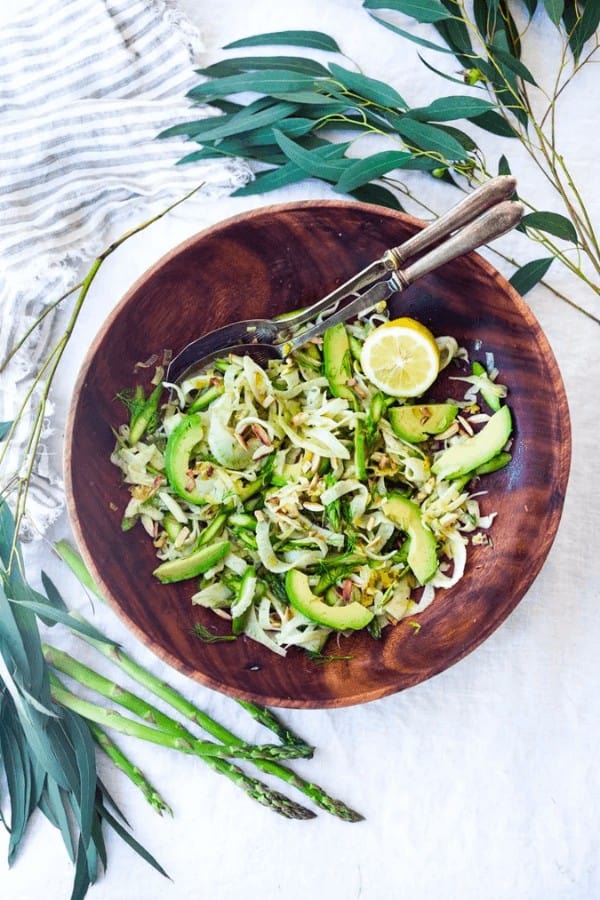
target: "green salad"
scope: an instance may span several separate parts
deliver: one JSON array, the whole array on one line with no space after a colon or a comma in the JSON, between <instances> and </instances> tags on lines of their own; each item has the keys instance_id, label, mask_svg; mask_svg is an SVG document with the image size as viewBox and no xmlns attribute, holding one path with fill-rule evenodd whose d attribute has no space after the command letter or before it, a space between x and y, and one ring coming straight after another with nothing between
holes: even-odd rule
<instances>
[{"instance_id":1,"label":"green salad","mask_svg":"<svg viewBox=\"0 0 600 900\"><path fill-rule=\"evenodd\" d=\"M163 382L160 368L149 397L139 387L123 396L130 409L130 421L119 428L112 460L120 469L131 494L122 518L124 530L140 522L156 549L156 583L188 581L190 602L214 611L232 639L243 634L283 656L291 646L319 654L332 633L345 635L365 628L376 639L388 625L417 616L433 602L437 592L455 585L463 576L470 544L489 544L494 513L482 515L478 499L485 484L477 477L508 464L512 420L491 356L473 362L452 337L435 337L436 370L454 366L460 398L437 401L391 396L367 378L360 358L367 338L387 323L387 316L378 312L353 323L335 326L285 360L271 360L264 369L249 356L230 355L176 386Z\"/></svg>"}]
</instances>

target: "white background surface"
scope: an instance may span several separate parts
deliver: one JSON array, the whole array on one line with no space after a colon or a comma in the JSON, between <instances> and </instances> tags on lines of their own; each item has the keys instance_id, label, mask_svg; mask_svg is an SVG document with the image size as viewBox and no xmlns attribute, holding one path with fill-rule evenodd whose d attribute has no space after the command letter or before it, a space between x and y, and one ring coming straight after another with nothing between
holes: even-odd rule
<instances>
[{"instance_id":1,"label":"white background surface","mask_svg":"<svg viewBox=\"0 0 600 900\"><path fill-rule=\"evenodd\" d=\"M597 533L599 526L597 389L599 326L540 287L527 297L553 348L567 388L573 427L572 473L560 531L541 574L513 615L483 646L454 668L407 692L365 706L333 711L283 711L282 717L318 748L315 759L295 767L365 814L366 822L346 825L322 812L311 822L289 822L247 800L240 791L196 761L131 742L122 742L174 809L174 819L157 817L125 779L103 766L104 775L142 843L157 856L173 880L162 879L115 838L108 837L109 869L88 896L97 900L176 900L329 897L333 900L407 898L414 900L588 900L600 896L599 661L600 631ZM371 21L358 0L308 0L302 3L183 0L182 7L204 31L207 63L220 58L219 47L231 40L258 32L294 28L318 28L332 35L367 74L384 79L415 105L459 89L426 72L413 47ZM274 194L246 200L193 201L125 246L104 267L93 289L57 386L58 413L64 415L78 367L99 324L138 274L179 241L207 225L246 209L291 199L332 196L322 184L307 182ZM73 874L57 832L38 815L12 870L5 868L5 835L0 836L0 893L11 900L67 899ZM566 96L561 110L559 142L583 187L594 222L599 223L600 182L593 135L599 114L597 83L591 66ZM269 739L234 703L169 671L130 638L110 611L98 609L96 620L154 671L161 673L222 722L256 740ZM546 209L552 205L538 174L513 144L500 146L480 132L492 168L500 152L505 151L529 197ZM538 71L551 56L554 34L545 21L536 20L532 29L531 67ZM579 304L600 313L599 301L556 265L551 280ZM39 547L37 552L74 607L90 609L77 586ZM440 184L410 181L439 213L455 200ZM503 247L524 259L542 255L521 238L510 237ZM52 537L69 536L68 523L63 517Z\"/></svg>"}]
</instances>

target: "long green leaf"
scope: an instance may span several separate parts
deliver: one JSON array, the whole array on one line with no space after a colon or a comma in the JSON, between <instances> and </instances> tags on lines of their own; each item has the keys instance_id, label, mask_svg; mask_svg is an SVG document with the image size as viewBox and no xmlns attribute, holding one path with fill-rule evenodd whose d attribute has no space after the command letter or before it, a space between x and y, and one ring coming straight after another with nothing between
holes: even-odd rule
<instances>
[{"instance_id":1,"label":"long green leaf","mask_svg":"<svg viewBox=\"0 0 600 900\"><path fill-rule=\"evenodd\" d=\"M41 617L45 617L49 622L60 623L67 626L73 631L80 633L106 643L112 643L98 630L88 623L81 623L68 612L54 607L51 604L26 600L19 601L13 600L9 601L14 604L18 603L19 607L29 610L37 615Z\"/></svg>"},{"instance_id":2,"label":"long green leaf","mask_svg":"<svg viewBox=\"0 0 600 900\"><path fill-rule=\"evenodd\" d=\"M282 69L316 77L329 75L328 69L324 65L313 59L293 56L245 56L221 60L204 68L195 70L198 74L213 78L245 72L266 69Z\"/></svg>"},{"instance_id":3,"label":"long green leaf","mask_svg":"<svg viewBox=\"0 0 600 900\"><path fill-rule=\"evenodd\" d=\"M450 54L453 53L449 48L422 38L395 25L371 13L370 14L372 19L389 30L410 41L424 48L443 53Z\"/></svg>"},{"instance_id":4,"label":"long green leaf","mask_svg":"<svg viewBox=\"0 0 600 900\"><path fill-rule=\"evenodd\" d=\"M441 122L462 119L471 119L481 115L493 109L494 105L489 101L480 98L467 96L447 96L449 97L438 98L427 106L414 108L408 111L407 116L426 122Z\"/></svg>"},{"instance_id":5,"label":"long green leaf","mask_svg":"<svg viewBox=\"0 0 600 900\"><path fill-rule=\"evenodd\" d=\"M417 21L421 23L435 23L449 18L449 14L442 4L439 0L365 0L363 6L367 9L391 9L412 17Z\"/></svg>"},{"instance_id":6,"label":"long green leaf","mask_svg":"<svg viewBox=\"0 0 600 900\"><path fill-rule=\"evenodd\" d=\"M67 606L58 589L45 571L41 571L41 576L42 584L44 588L48 602L56 609L61 609L66 612L68 611Z\"/></svg>"},{"instance_id":7,"label":"long green leaf","mask_svg":"<svg viewBox=\"0 0 600 900\"><path fill-rule=\"evenodd\" d=\"M296 112L298 108L297 103L285 102L276 102L261 111L248 115L243 111L226 117L220 116L200 122L183 123L172 127L160 133L157 137L164 138L180 134L184 134L200 143L204 143L239 134L272 124ZM227 121L219 122L225 117Z\"/></svg>"},{"instance_id":8,"label":"long green leaf","mask_svg":"<svg viewBox=\"0 0 600 900\"><path fill-rule=\"evenodd\" d=\"M339 179L336 186L337 191L348 193L363 185L368 183L393 170L401 167L412 158L411 154L404 151L381 151L366 158L353 161Z\"/></svg>"},{"instance_id":9,"label":"long green leaf","mask_svg":"<svg viewBox=\"0 0 600 900\"><path fill-rule=\"evenodd\" d=\"M0 423L0 442L4 440L9 432L11 428L13 423L10 421L4 421Z\"/></svg>"},{"instance_id":10,"label":"long green leaf","mask_svg":"<svg viewBox=\"0 0 600 900\"><path fill-rule=\"evenodd\" d=\"M582 10L581 15L576 21L574 27L570 28L569 42L575 61L578 62L585 44L595 33L600 23L600 2L597 0L587 0ZM565 6L565 14L566 14L568 6Z\"/></svg>"},{"instance_id":11,"label":"long green leaf","mask_svg":"<svg viewBox=\"0 0 600 900\"><path fill-rule=\"evenodd\" d=\"M280 167L270 171L259 173L253 181L234 192L231 196L247 196L266 193L303 180L307 177L305 171L294 163L290 162ZM323 159L334 159L344 153L348 145L329 144L318 151Z\"/></svg>"},{"instance_id":12,"label":"long green leaf","mask_svg":"<svg viewBox=\"0 0 600 900\"><path fill-rule=\"evenodd\" d=\"M102 804L96 804L101 816L134 851L164 877L169 877L167 873L152 855L129 834L112 814Z\"/></svg>"},{"instance_id":13,"label":"long green leaf","mask_svg":"<svg viewBox=\"0 0 600 900\"><path fill-rule=\"evenodd\" d=\"M578 238L577 233L571 221L561 214L550 212L537 211L526 215L522 218L521 225L528 228L533 228L553 235L576 244L578 243Z\"/></svg>"},{"instance_id":14,"label":"long green leaf","mask_svg":"<svg viewBox=\"0 0 600 900\"><path fill-rule=\"evenodd\" d=\"M523 296L543 278L553 261L555 257L547 257L531 261L518 269L509 280L511 285Z\"/></svg>"},{"instance_id":15,"label":"long green leaf","mask_svg":"<svg viewBox=\"0 0 600 900\"><path fill-rule=\"evenodd\" d=\"M438 76L450 82L464 87L465 83L465 78L457 78L446 73L431 64L419 53L418 54L419 59L423 65Z\"/></svg>"},{"instance_id":16,"label":"long green leaf","mask_svg":"<svg viewBox=\"0 0 600 900\"><path fill-rule=\"evenodd\" d=\"M447 19L434 23L434 27L452 50L457 59L464 68L469 68L472 63L473 52L469 30L464 20L461 5L455 0L441 0L448 14Z\"/></svg>"},{"instance_id":17,"label":"long green leaf","mask_svg":"<svg viewBox=\"0 0 600 900\"><path fill-rule=\"evenodd\" d=\"M517 137L517 133L508 121L501 115L494 110L490 110L482 115L475 117L471 119L472 124L476 125L486 131L504 137L513 138Z\"/></svg>"},{"instance_id":18,"label":"long green leaf","mask_svg":"<svg viewBox=\"0 0 600 900\"><path fill-rule=\"evenodd\" d=\"M379 80L349 70L331 62L329 67L332 75L351 91L358 94L366 99L386 107L406 109L407 105L404 99L394 88Z\"/></svg>"},{"instance_id":19,"label":"long green leaf","mask_svg":"<svg viewBox=\"0 0 600 900\"><path fill-rule=\"evenodd\" d=\"M361 202L374 204L401 211L404 210L396 195L388 189L376 184L366 184L347 192L357 200Z\"/></svg>"},{"instance_id":20,"label":"long green leaf","mask_svg":"<svg viewBox=\"0 0 600 900\"><path fill-rule=\"evenodd\" d=\"M432 125L422 123L406 115L395 118L396 129L408 142L424 150L437 153L449 161L465 159L465 151L458 141L447 135L441 130Z\"/></svg>"},{"instance_id":21,"label":"long green leaf","mask_svg":"<svg viewBox=\"0 0 600 900\"><path fill-rule=\"evenodd\" d=\"M543 0L544 6L549 17L555 26L559 27L564 10L565 5L564 0Z\"/></svg>"},{"instance_id":22,"label":"long green leaf","mask_svg":"<svg viewBox=\"0 0 600 900\"><path fill-rule=\"evenodd\" d=\"M47 777L45 793L40 801L40 808L44 814L60 832L71 862L75 860L75 851L71 831L69 816L70 807L68 803L67 795L56 783L52 778Z\"/></svg>"},{"instance_id":23,"label":"long green leaf","mask_svg":"<svg viewBox=\"0 0 600 900\"><path fill-rule=\"evenodd\" d=\"M521 60L516 58L511 54L497 47L491 51L494 57L502 63L515 74L532 85L538 87L534 77L528 68Z\"/></svg>"},{"instance_id":24,"label":"long green leaf","mask_svg":"<svg viewBox=\"0 0 600 900\"><path fill-rule=\"evenodd\" d=\"M79 777L79 794L77 799L80 815L79 823L81 839L86 847L90 844L92 837L92 822L95 810L96 786L95 746L88 727L79 717L68 710L63 710L63 717L64 726L71 739Z\"/></svg>"},{"instance_id":25,"label":"long green leaf","mask_svg":"<svg viewBox=\"0 0 600 900\"><path fill-rule=\"evenodd\" d=\"M187 96L195 100L203 99L211 97L223 97L233 94L247 92L257 92L269 94L312 89L315 87L315 78L294 72L288 73L277 69L273 69L228 76L211 80L193 88L188 92Z\"/></svg>"},{"instance_id":26,"label":"long green leaf","mask_svg":"<svg viewBox=\"0 0 600 900\"><path fill-rule=\"evenodd\" d=\"M306 176L316 177L336 183L342 173L352 162L347 159L324 159L321 154L312 150L307 150L275 128L274 132L276 140L282 151L288 158L292 162L305 172Z\"/></svg>"},{"instance_id":27,"label":"long green leaf","mask_svg":"<svg viewBox=\"0 0 600 900\"><path fill-rule=\"evenodd\" d=\"M322 32L311 30L289 30L276 32L265 33L237 40L226 45L224 49L272 45L287 46L298 46L334 52L341 52L337 43L334 39Z\"/></svg>"},{"instance_id":28,"label":"long green leaf","mask_svg":"<svg viewBox=\"0 0 600 900\"><path fill-rule=\"evenodd\" d=\"M8 854L9 864L14 861L27 826L30 794L30 785L28 757L22 748L22 733L18 722L6 704L0 727L0 746L11 809L10 827L11 831Z\"/></svg>"}]
</instances>

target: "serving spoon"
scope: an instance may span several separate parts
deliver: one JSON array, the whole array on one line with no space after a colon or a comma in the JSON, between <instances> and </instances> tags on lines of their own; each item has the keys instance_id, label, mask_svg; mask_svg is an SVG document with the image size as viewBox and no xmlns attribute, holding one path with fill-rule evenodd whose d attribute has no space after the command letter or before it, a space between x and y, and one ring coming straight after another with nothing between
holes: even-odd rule
<instances>
[{"instance_id":1,"label":"serving spoon","mask_svg":"<svg viewBox=\"0 0 600 900\"><path fill-rule=\"evenodd\" d=\"M315 303L297 312L272 319L252 319L231 323L206 334L188 344L169 364L165 379L169 383L176 383L193 370L200 369L214 359L231 354L249 354L263 365L271 358L285 359L293 352L334 325L384 305L391 295L404 290L418 279L456 258L494 240L514 228L522 218L524 211L522 204L504 199L514 194L517 182L510 176L500 176L489 181L431 224L399 246L390 249L342 285ZM433 249L405 268L400 268L405 262L435 244ZM310 327L297 331L300 326L315 319L323 311L329 312ZM442 243L438 243L453 231L457 232ZM391 277L383 281L377 281L392 272ZM373 286L360 293L368 284Z\"/></svg>"}]
</instances>

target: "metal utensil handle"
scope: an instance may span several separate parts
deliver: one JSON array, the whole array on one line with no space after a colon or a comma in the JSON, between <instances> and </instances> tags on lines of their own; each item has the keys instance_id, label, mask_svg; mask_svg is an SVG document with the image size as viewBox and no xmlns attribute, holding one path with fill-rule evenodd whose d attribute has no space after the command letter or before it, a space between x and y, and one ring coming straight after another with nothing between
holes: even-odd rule
<instances>
[{"instance_id":1,"label":"metal utensil handle","mask_svg":"<svg viewBox=\"0 0 600 900\"><path fill-rule=\"evenodd\" d=\"M478 217L482 213L487 209L512 196L516 189L516 179L511 176L499 176L489 180L436 220L399 246L390 249L388 253L394 263L394 267L398 268L412 257L421 253L439 240Z\"/></svg>"},{"instance_id":2,"label":"metal utensil handle","mask_svg":"<svg viewBox=\"0 0 600 900\"><path fill-rule=\"evenodd\" d=\"M399 267L409 259L424 251L451 233L474 219L487 209L508 198L516 191L516 179L511 176L499 176L489 180L433 222L403 243L386 251L380 259L373 262L322 299L291 316L286 317L284 323L286 327L295 328L313 319L321 312L331 307L335 308L347 297L358 292Z\"/></svg>"},{"instance_id":3,"label":"metal utensil handle","mask_svg":"<svg viewBox=\"0 0 600 900\"><path fill-rule=\"evenodd\" d=\"M305 330L286 343L277 345L283 355L287 355L300 347L309 340L322 334L327 328L367 311L386 299L396 291L400 292L419 278L429 273L440 266L497 238L509 231L517 225L523 216L524 208L521 203L510 201L503 201L487 211L477 220L468 224L456 234L405 269L393 273L390 279L374 285L343 308L332 314L316 325Z\"/></svg>"},{"instance_id":4,"label":"metal utensil handle","mask_svg":"<svg viewBox=\"0 0 600 900\"><path fill-rule=\"evenodd\" d=\"M457 233L406 268L395 272L390 279L397 285L398 291L420 278L448 262L496 239L514 228L520 221L524 213L524 207L521 203L505 200L488 210L478 219L470 223Z\"/></svg>"}]
</instances>

